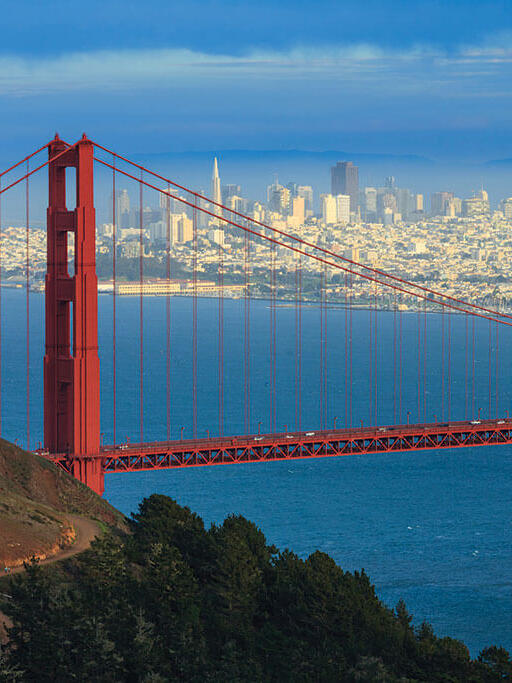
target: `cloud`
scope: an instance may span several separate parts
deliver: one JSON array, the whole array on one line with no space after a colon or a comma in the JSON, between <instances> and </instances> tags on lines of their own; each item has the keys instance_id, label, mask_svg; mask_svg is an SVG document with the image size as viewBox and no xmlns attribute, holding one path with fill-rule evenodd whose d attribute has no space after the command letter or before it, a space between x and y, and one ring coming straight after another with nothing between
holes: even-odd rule
<instances>
[{"instance_id":1,"label":"cloud","mask_svg":"<svg viewBox=\"0 0 512 683\"><path fill-rule=\"evenodd\" d=\"M213 86L220 83L286 80L312 82L324 79L334 85L361 88L369 86L389 92L412 92L432 86L436 91L453 89L454 82L478 78L478 64L486 68L487 85L491 90L495 80L510 80L508 65L512 62L512 42L503 34L489 38L480 45L462 47L453 52L420 45L407 50L386 50L376 45L362 44L343 46L298 47L284 51L252 50L241 56L206 53L186 49L130 50L71 53L49 58L36 58L13 56L0 57L0 96L23 96L49 93L91 91L128 92L135 88L168 89L178 85L181 89ZM479 83L478 92L480 97L486 84Z\"/></svg>"}]
</instances>

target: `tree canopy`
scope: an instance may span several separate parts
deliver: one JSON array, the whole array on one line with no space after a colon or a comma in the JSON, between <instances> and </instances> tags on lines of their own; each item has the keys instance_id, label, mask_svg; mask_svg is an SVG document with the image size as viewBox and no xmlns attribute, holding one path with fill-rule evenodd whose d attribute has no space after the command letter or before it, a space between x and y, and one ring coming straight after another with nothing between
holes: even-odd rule
<instances>
[{"instance_id":1,"label":"tree canopy","mask_svg":"<svg viewBox=\"0 0 512 683\"><path fill-rule=\"evenodd\" d=\"M490 646L474 661L463 643L450 638L438 638L429 624L413 627L412 618L402 600L393 611L382 604L365 572L344 572L327 554L317 551L304 560L288 550L280 551L267 543L262 531L242 516L230 516L221 524L206 530L202 518L163 495L153 495L141 502L138 512L132 516L130 535L107 534L94 542L92 549L58 567L27 566L25 574L12 577L0 608L12 620L7 647L0 651L0 681L102 681L111 682L210 681L294 681L499 681L512 679L512 664L508 651Z\"/></svg>"}]
</instances>

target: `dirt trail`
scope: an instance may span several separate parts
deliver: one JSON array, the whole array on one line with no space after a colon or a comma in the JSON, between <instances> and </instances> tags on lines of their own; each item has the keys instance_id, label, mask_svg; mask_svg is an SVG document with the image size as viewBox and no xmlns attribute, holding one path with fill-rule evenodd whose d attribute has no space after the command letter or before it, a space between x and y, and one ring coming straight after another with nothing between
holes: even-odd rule
<instances>
[{"instance_id":1,"label":"dirt trail","mask_svg":"<svg viewBox=\"0 0 512 683\"><path fill-rule=\"evenodd\" d=\"M95 537L101 535L101 529L99 525L92 520L72 515L66 515L72 522L76 530L76 539L74 543L51 557L41 561L39 564L44 565L65 559L77 554L89 548L91 543ZM0 612L0 643L6 643L6 628L12 627L12 624L6 615ZM10 574L16 574L24 571L24 566L12 568Z\"/></svg>"},{"instance_id":2,"label":"dirt trail","mask_svg":"<svg viewBox=\"0 0 512 683\"><path fill-rule=\"evenodd\" d=\"M101 534L101 528L95 521L77 516L71 515L65 515L73 524L76 531L76 539L73 544L63 549L54 555L46 559L39 562L40 565L45 565L68 558L81 552L88 549L95 537ZM11 568L10 574L16 574L24 571L24 566Z\"/></svg>"}]
</instances>

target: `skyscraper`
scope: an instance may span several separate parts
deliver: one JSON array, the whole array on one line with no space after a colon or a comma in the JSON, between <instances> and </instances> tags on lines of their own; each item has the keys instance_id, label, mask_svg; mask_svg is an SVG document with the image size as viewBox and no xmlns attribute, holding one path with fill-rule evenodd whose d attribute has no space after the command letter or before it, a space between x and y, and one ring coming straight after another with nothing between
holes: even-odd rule
<instances>
[{"instance_id":1,"label":"skyscraper","mask_svg":"<svg viewBox=\"0 0 512 683\"><path fill-rule=\"evenodd\" d=\"M277 181L272 185L267 187L267 196L269 207L272 210L283 215L287 215L289 213L290 207L291 194L289 189L282 186Z\"/></svg>"},{"instance_id":2,"label":"skyscraper","mask_svg":"<svg viewBox=\"0 0 512 683\"><path fill-rule=\"evenodd\" d=\"M490 205L487 192L482 188L479 192L475 193L471 198L463 200L462 207L463 215L467 217L482 215L488 215L490 212Z\"/></svg>"},{"instance_id":3,"label":"skyscraper","mask_svg":"<svg viewBox=\"0 0 512 683\"><path fill-rule=\"evenodd\" d=\"M211 199L218 204L221 204L222 197L221 192L220 176L219 175L217 158L215 156L214 161L212 177L211 186ZM222 210L218 207L214 206L213 211L218 217L222 216Z\"/></svg>"},{"instance_id":4,"label":"skyscraper","mask_svg":"<svg viewBox=\"0 0 512 683\"><path fill-rule=\"evenodd\" d=\"M431 211L432 215L444 215L448 204L454 197L454 192L441 191L443 192L436 192L431 195Z\"/></svg>"},{"instance_id":5,"label":"skyscraper","mask_svg":"<svg viewBox=\"0 0 512 683\"><path fill-rule=\"evenodd\" d=\"M306 215L312 214L313 210L313 190L311 186L298 186L297 191L297 196L304 198L305 202L305 209Z\"/></svg>"},{"instance_id":6,"label":"skyscraper","mask_svg":"<svg viewBox=\"0 0 512 683\"><path fill-rule=\"evenodd\" d=\"M129 227L130 219L130 200L127 189L124 189L116 192L116 222L117 226L121 228L125 228Z\"/></svg>"},{"instance_id":7,"label":"skyscraper","mask_svg":"<svg viewBox=\"0 0 512 683\"><path fill-rule=\"evenodd\" d=\"M225 206L228 199L234 196L241 197L241 186L236 184L228 184L222 186L222 202Z\"/></svg>"},{"instance_id":8,"label":"skyscraper","mask_svg":"<svg viewBox=\"0 0 512 683\"><path fill-rule=\"evenodd\" d=\"M337 223L345 225L350 222L350 195L340 195L335 196L336 202Z\"/></svg>"},{"instance_id":9,"label":"skyscraper","mask_svg":"<svg viewBox=\"0 0 512 683\"><path fill-rule=\"evenodd\" d=\"M504 217L509 219L512 218L512 198L505 198L507 199L503 199L500 205L501 210L503 211Z\"/></svg>"},{"instance_id":10,"label":"skyscraper","mask_svg":"<svg viewBox=\"0 0 512 683\"><path fill-rule=\"evenodd\" d=\"M350 210L356 213L358 200L358 167L351 162L337 162L336 166L331 168L331 194L335 196L338 195L350 195Z\"/></svg>"},{"instance_id":11,"label":"skyscraper","mask_svg":"<svg viewBox=\"0 0 512 683\"><path fill-rule=\"evenodd\" d=\"M336 224L337 220L337 203L336 198L331 194L322 194L320 195L322 218L322 222L328 225Z\"/></svg>"},{"instance_id":12,"label":"skyscraper","mask_svg":"<svg viewBox=\"0 0 512 683\"><path fill-rule=\"evenodd\" d=\"M364 190L364 202L363 200L364 217L366 221L376 221L377 217L377 189L373 187L365 187Z\"/></svg>"}]
</instances>

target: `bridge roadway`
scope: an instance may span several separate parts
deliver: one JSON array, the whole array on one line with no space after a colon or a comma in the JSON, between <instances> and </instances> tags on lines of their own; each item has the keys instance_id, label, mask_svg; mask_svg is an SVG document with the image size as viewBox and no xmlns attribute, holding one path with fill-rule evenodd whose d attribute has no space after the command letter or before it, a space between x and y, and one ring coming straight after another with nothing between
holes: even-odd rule
<instances>
[{"instance_id":1,"label":"bridge roadway","mask_svg":"<svg viewBox=\"0 0 512 683\"><path fill-rule=\"evenodd\" d=\"M371 427L301 432L286 432L271 434L253 434L246 436L217 437L146 443L125 443L114 446L103 446L97 455L87 457L101 460L102 473L147 471L174 468L313 458L318 458L379 453L383 454L431 449L441 449L512 444L512 418L497 419ZM50 454L39 451L43 455L52 460L69 472L73 472L73 459L65 454Z\"/></svg>"}]
</instances>

